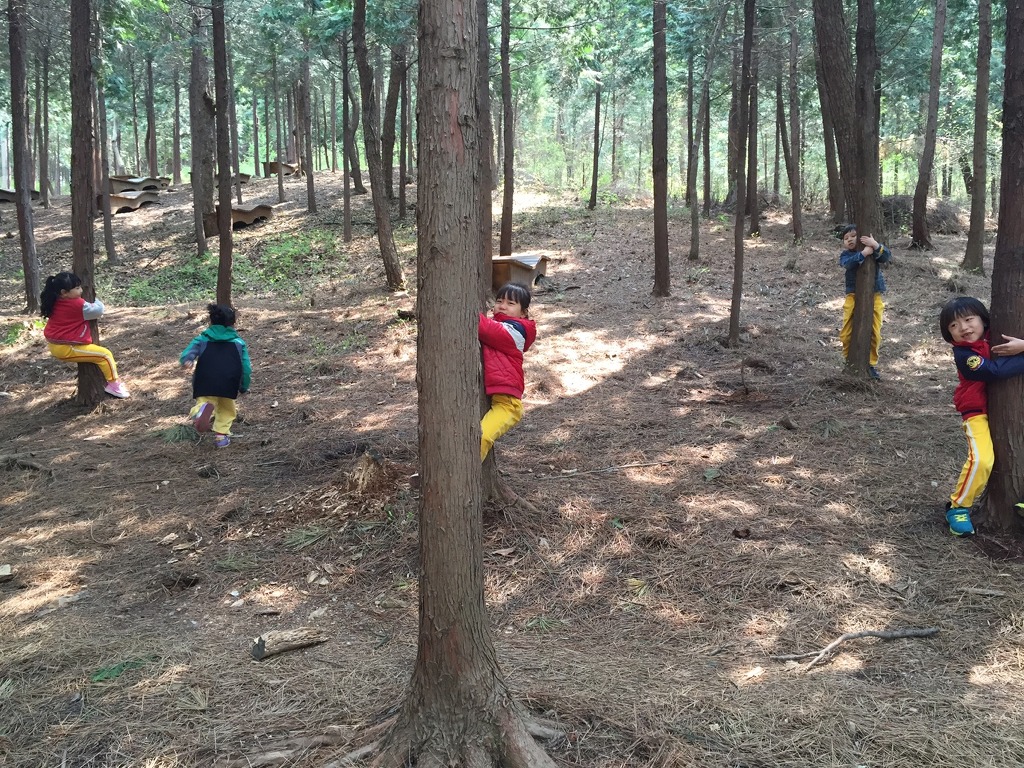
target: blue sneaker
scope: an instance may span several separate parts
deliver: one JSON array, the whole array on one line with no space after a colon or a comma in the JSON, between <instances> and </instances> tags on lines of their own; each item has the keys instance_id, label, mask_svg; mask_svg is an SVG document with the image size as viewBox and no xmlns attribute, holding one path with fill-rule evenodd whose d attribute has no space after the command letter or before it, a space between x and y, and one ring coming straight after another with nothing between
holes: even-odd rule
<instances>
[{"instance_id":1,"label":"blue sneaker","mask_svg":"<svg viewBox=\"0 0 1024 768\"><path fill-rule=\"evenodd\" d=\"M875 380L881 380L881 376L879 372L875 366L869 366L868 372L870 377Z\"/></svg>"},{"instance_id":2,"label":"blue sneaker","mask_svg":"<svg viewBox=\"0 0 1024 768\"><path fill-rule=\"evenodd\" d=\"M946 512L946 518L949 525L950 532L955 536L973 535L975 531L970 517L969 508L950 507Z\"/></svg>"}]
</instances>

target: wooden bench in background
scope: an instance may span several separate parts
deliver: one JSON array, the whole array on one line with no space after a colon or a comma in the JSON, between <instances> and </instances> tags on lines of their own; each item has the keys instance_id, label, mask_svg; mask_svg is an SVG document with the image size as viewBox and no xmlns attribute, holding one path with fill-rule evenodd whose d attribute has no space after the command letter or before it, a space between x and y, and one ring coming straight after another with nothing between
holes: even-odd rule
<instances>
[{"instance_id":1,"label":"wooden bench in background","mask_svg":"<svg viewBox=\"0 0 1024 768\"><path fill-rule=\"evenodd\" d=\"M261 220L270 219L273 215L273 206L269 204L253 204L245 206L233 206L231 210L232 220L232 228L235 229L241 226L249 226ZM204 217L204 233L209 237L219 233L218 220L219 206L215 206L215 212Z\"/></svg>"},{"instance_id":2,"label":"wooden bench in background","mask_svg":"<svg viewBox=\"0 0 1024 768\"><path fill-rule=\"evenodd\" d=\"M548 257L528 254L521 254L514 256L496 256L492 258L492 289L496 291L507 282L515 282L520 283L532 289L539 277L546 274Z\"/></svg>"},{"instance_id":3,"label":"wooden bench in background","mask_svg":"<svg viewBox=\"0 0 1024 768\"><path fill-rule=\"evenodd\" d=\"M159 191L164 186L160 178L152 177L140 177L118 176L109 176L109 178L112 192L117 194L125 192L147 190Z\"/></svg>"},{"instance_id":4,"label":"wooden bench in background","mask_svg":"<svg viewBox=\"0 0 1024 768\"><path fill-rule=\"evenodd\" d=\"M263 161L264 175L268 177L278 173L279 167L283 170L285 176L290 176L294 175L300 171L300 165L285 162L279 163L276 161Z\"/></svg>"},{"instance_id":5,"label":"wooden bench in background","mask_svg":"<svg viewBox=\"0 0 1024 768\"><path fill-rule=\"evenodd\" d=\"M251 178L251 174L244 173L240 173L236 176L232 174L231 180L231 184L234 185L236 177L241 184L249 182ZM220 180L220 175L217 173L216 179L219 186Z\"/></svg>"},{"instance_id":6,"label":"wooden bench in background","mask_svg":"<svg viewBox=\"0 0 1024 768\"><path fill-rule=\"evenodd\" d=\"M134 211L147 204L159 202L159 191L148 190L134 190L110 194L110 204L112 214ZM102 195L97 195L97 207L102 208Z\"/></svg>"},{"instance_id":7,"label":"wooden bench in background","mask_svg":"<svg viewBox=\"0 0 1024 768\"><path fill-rule=\"evenodd\" d=\"M0 203L16 203L16 191L4 188L0 188ZM40 197L40 193L36 190L32 190L30 193L31 200L38 201Z\"/></svg>"}]
</instances>

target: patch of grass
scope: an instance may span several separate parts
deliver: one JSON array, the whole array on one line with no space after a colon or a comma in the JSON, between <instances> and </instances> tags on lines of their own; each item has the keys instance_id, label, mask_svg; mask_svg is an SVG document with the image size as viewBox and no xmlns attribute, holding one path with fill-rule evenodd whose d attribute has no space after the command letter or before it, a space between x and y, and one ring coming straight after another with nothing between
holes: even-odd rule
<instances>
[{"instance_id":1,"label":"patch of grass","mask_svg":"<svg viewBox=\"0 0 1024 768\"><path fill-rule=\"evenodd\" d=\"M328 529L318 526L309 526L311 527L294 530L288 533L284 540L285 547L292 551L299 551L326 539L330 533Z\"/></svg>"},{"instance_id":2,"label":"patch of grass","mask_svg":"<svg viewBox=\"0 0 1024 768\"><path fill-rule=\"evenodd\" d=\"M242 572L252 570L258 567L258 561L251 555L247 554L229 553L227 556L216 561L214 565L215 569L219 571L230 572Z\"/></svg>"},{"instance_id":3,"label":"patch of grass","mask_svg":"<svg viewBox=\"0 0 1024 768\"><path fill-rule=\"evenodd\" d=\"M171 303L208 300L215 293L218 264L218 256L208 251L201 256L192 253L183 256L173 264L163 267L148 275L139 275L123 288L123 294L130 303L142 305Z\"/></svg>"},{"instance_id":4,"label":"patch of grass","mask_svg":"<svg viewBox=\"0 0 1024 768\"><path fill-rule=\"evenodd\" d=\"M20 321L4 328L0 341L0 345L5 346L12 346L20 342L23 336L34 328L43 328L46 322L40 318L39 319Z\"/></svg>"},{"instance_id":5,"label":"patch of grass","mask_svg":"<svg viewBox=\"0 0 1024 768\"><path fill-rule=\"evenodd\" d=\"M180 424L155 432L164 442L171 443L194 441L198 439L199 435L193 426L185 424Z\"/></svg>"}]
</instances>

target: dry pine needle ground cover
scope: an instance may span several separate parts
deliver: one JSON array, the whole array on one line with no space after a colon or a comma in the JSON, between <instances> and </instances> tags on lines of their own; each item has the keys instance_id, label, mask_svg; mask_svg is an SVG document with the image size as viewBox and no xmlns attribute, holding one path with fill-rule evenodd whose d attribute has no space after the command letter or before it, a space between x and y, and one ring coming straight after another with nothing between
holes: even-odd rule
<instances>
[{"instance_id":1,"label":"dry pine needle ground cover","mask_svg":"<svg viewBox=\"0 0 1024 768\"><path fill-rule=\"evenodd\" d=\"M843 295L837 244L822 217L810 221L805 245L791 246L785 217L767 220L762 239L747 242L742 347L723 348L731 286L731 222L705 223L702 260L689 262L686 212L672 214L672 298L653 300L650 214L646 206L583 210L579 203L523 194L517 220L517 247L551 256L550 280L534 299L540 339L527 358L526 417L499 445L501 466L512 489L541 512L489 508L484 515L487 599L503 671L525 705L560 723L567 737L547 746L559 765L598 768L657 766L1007 766L1024 764L1021 568L990 535L960 541L947 534L940 510L965 450L950 398L956 373L935 325L938 309L954 290L988 298L988 279L957 274L964 239L938 235L936 252L907 252L906 237L893 236L880 383L867 385L843 377L837 333ZM415 324L397 317L416 297L384 294L367 198L355 200L356 240L343 245L337 180L320 174L320 215L304 216L303 184L288 182L290 202L269 222L236 233L239 331L250 344L255 371L233 445L221 452L183 427L191 393L175 359L205 323L202 295L186 301L132 298L131 285L154 285L190 253L188 191L168 193L159 205L114 218L123 265L98 267L109 312L101 327L134 397L87 410L73 406L74 371L47 356L39 328L17 312L22 304L16 236L0 242L0 456L0 564L11 564L14 576L0 585L0 750L9 766L244 766L288 739L332 735L333 744L294 754L285 764L321 767L358 742L358 729L400 699L414 660L416 623L416 496L406 479L416 469ZM70 266L69 207L64 200L51 211L37 210L40 255L46 275ZM248 642L264 632L302 627L318 629L327 642L256 662ZM847 632L932 628L931 637L850 639L817 665L772 656L819 651ZM414 271L413 232L408 224L397 231L408 275ZM247 198L275 202L275 183L254 179ZM299 260L280 245L301 242Z\"/></svg>"}]
</instances>

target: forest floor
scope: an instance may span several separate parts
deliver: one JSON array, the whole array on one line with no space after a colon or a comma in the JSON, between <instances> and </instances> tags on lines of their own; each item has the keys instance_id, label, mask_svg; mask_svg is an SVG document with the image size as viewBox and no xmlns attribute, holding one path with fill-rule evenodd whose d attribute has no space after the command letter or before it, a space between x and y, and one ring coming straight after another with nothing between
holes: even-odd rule
<instances>
[{"instance_id":1,"label":"forest floor","mask_svg":"<svg viewBox=\"0 0 1024 768\"><path fill-rule=\"evenodd\" d=\"M965 237L937 234L932 252L908 251L906 233L893 234L879 383L846 377L837 335L844 293L838 243L825 216L807 213L805 244L793 246L786 212L769 213L760 239L747 240L741 346L725 348L733 270L731 219L702 223L700 261L688 261L688 214L680 207L670 213L672 298L654 299L650 206L618 204L589 213L580 202L519 190L516 249L550 256L549 278L533 300L539 340L528 355L524 420L498 443L500 466L510 487L536 509L487 509L484 528L487 601L503 673L524 706L561 724L566 736L546 746L558 765L590 768L1024 765L1024 567L980 519L974 540L951 537L941 511L966 451L951 396L957 375L936 324L939 307L956 291L989 298L989 278L959 273ZM185 425L191 386L175 362L188 341L205 327L216 263L192 256L189 191L163 193L160 204L113 219L121 264L98 263L98 294L109 306L101 329L133 397L86 409L74 406L75 371L48 356L38 320L26 319L16 230L0 243L0 558L14 573L0 588L0 763L20 767L253 765L288 740L334 735L280 764L322 767L358 742L359 728L402 699L414 663L417 621L417 496L407 477L416 471L415 323L397 317L416 297L385 293L368 197L354 199L355 238L342 243L340 177L320 173L317 216L305 215L305 184L288 180L286 203L271 221L236 232L235 301L255 370L231 447L219 451ZM71 267L70 206L66 198L49 210L35 209L43 275ZM313 626L327 641L254 662L249 641L265 632ZM847 632L930 628L933 637L847 639L821 664L772 657L820 651ZM412 211L396 233L410 285L416 286ZM360 457L369 450L384 468L370 487L360 481ZM276 202L276 182L252 180L246 199ZM13 207L5 207L0 227L15 230Z\"/></svg>"}]
</instances>

